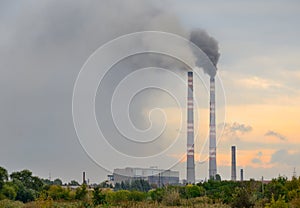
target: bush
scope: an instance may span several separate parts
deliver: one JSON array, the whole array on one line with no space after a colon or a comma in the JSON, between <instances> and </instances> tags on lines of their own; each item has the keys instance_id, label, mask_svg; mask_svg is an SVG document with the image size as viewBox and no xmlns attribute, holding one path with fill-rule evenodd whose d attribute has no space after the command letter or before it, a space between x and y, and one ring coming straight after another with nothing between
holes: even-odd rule
<instances>
[{"instance_id":1,"label":"bush","mask_svg":"<svg viewBox=\"0 0 300 208\"><path fill-rule=\"evenodd\" d=\"M95 205L106 204L106 196L99 187L95 187L93 194L92 201L93 199L93 204Z\"/></svg>"},{"instance_id":2,"label":"bush","mask_svg":"<svg viewBox=\"0 0 300 208\"><path fill-rule=\"evenodd\" d=\"M0 208L21 208L25 205L21 202L17 201L12 201L8 199L3 199L5 200L1 200L0 203Z\"/></svg>"},{"instance_id":3,"label":"bush","mask_svg":"<svg viewBox=\"0 0 300 208\"><path fill-rule=\"evenodd\" d=\"M162 203L168 206L179 206L181 204L180 201L180 196L178 190L172 189L170 189L165 192L163 196Z\"/></svg>"},{"instance_id":4,"label":"bush","mask_svg":"<svg viewBox=\"0 0 300 208\"><path fill-rule=\"evenodd\" d=\"M71 190L69 189L64 188L58 185L51 185L49 188L49 190L47 192L50 197L54 200L68 200L72 199L72 196L70 194Z\"/></svg>"},{"instance_id":5,"label":"bush","mask_svg":"<svg viewBox=\"0 0 300 208\"><path fill-rule=\"evenodd\" d=\"M154 190L150 190L149 192L150 196L153 201L162 202L163 197L164 193L164 190L160 188L158 188Z\"/></svg>"},{"instance_id":6,"label":"bush","mask_svg":"<svg viewBox=\"0 0 300 208\"><path fill-rule=\"evenodd\" d=\"M83 200L86 199L88 191L87 192L87 187L84 183L82 186L77 188L75 194L75 199L79 200Z\"/></svg>"},{"instance_id":7,"label":"bush","mask_svg":"<svg viewBox=\"0 0 300 208\"><path fill-rule=\"evenodd\" d=\"M130 192L130 193L128 197L129 202L130 201L134 201L136 202L145 200L147 196L146 193L138 191L134 191Z\"/></svg>"},{"instance_id":8,"label":"bush","mask_svg":"<svg viewBox=\"0 0 300 208\"><path fill-rule=\"evenodd\" d=\"M288 205L285 201L284 197L279 196L277 201L276 199L275 201L274 196L272 196L271 202L267 204L266 208L288 208Z\"/></svg>"},{"instance_id":9,"label":"bush","mask_svg":"<svg viewBox=\"0 0 300 208\"><path fill-rule=\"evenodd\" d=\"M187 185L186 188L186 198L193 198L198 197L202 195L204 195L205 191L203 187L200 188L199 186L195 185Z\"/></svg>"},{"instance_id":10,"label":"bush","mask_svg":"<svg viewBox=\"0 0 300 208\"><path fill-rule=\"evenodd\" d=\"M245 188L239 188L239 187L235 189L235 193L233 195L232 203L232 207L240 208L241 207L249 208L254 206L255 202L252 197L247 191Z\"/></svg>"},{"instance_id":11,"label":"bush","mask_svg":"<svg viewBox=\"0 0 300 208\"><path fill-rule=\"evenodd\" d=\"M130 193L129 191L125 190L118 190L120 191L112 192L108 192L106 196L107 201L111 204L120 204L120 203L128 201Z\"/></svg>"},{"instance_id":12,"label":"bush","mask_svg":"<svg viewBox=\"0 0 300 208\"><path fill-rule=\"evenodd\" d=\"M17 193L14 187L10 185L9 186L6 182L6 184L4 184L2 188L1 193L4 197L8 199L13 200L16 198L17 194Z\"/></svg>"}]
</instances>

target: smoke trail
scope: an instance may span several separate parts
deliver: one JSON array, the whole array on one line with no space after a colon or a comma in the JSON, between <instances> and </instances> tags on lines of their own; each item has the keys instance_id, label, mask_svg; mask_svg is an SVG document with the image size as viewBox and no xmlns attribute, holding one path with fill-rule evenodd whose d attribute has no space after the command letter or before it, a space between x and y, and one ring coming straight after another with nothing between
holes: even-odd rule
<instances>
[{"instance_id":1,"label":"smoke trail","mask_svg":"<svg viewBox=\"0 0 300 208\"><path fill-rule=\"evenodd\" d=\"M190 41L191 41L201 49L209 58L216 67L217 64L220 56L218 43L216 39L209 35L205 30L201 29L194 29L196 30L192 30L190 36ZM214 69L212 69L204 68L204 71L212 77L215 76L216 72ZM198 65L201 65L199 64L195 63Z\"/></svg>"}]
</instances>

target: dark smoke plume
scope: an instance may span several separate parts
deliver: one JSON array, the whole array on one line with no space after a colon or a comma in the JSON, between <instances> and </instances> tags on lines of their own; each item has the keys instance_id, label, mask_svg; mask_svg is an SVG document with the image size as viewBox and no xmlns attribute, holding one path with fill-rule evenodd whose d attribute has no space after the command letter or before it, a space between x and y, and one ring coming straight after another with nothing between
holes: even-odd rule
<instances>
[{"instance_id":1,"label":"dark smoke plume","mask_svg":"<svg viewBox=\"0 0 300 208\"><path fill-rule=\"evenodd\" d=\"M201 29L194 29L196 30L192 30L190 36L190 41L192 42L200 48L209 58L216 67L217 64L220 56L218 43L216 39L210 36L205 30ZM216 72L216 71L209 69L204 68L204 71L211 76L215 76Z\"/></svg>"}]
</instances>

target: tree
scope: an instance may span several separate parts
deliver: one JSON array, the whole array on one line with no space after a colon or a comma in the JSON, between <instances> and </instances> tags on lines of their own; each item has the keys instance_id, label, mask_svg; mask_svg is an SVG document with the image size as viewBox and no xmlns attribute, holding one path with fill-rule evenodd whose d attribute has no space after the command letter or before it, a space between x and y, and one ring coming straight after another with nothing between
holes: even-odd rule
<instances>
[{"instance_id":1,"label":"tree","mask_svg":"<svg viewBox=\"0 0 300 208\"><path fill-rule=\"evenodd\" d=\"M32 176L32 172L28 170L23 170L18 172L14 172L9 176L12 180L12 182L15 186L17 191L16 200L19 200L23 202L33 201L37 196L38 194L42 189L44 184L42 180L36 176Z\"/></svg>"},{"instance_id":2,"label":"tree","mask_svg":"<svg viewBox=\"0 0 300 208\"><path fill-rule=\"evenodd\" d=\"M25 186L20 180L16 179L14 179L12 183L13 183L16 188L17 192L16 199L17 200L21 201L25 203L31 201L32 201L36 198L37 194L38 193L34 190L26 187Z\"/></svg>"},{"instance_id":3,"label":"tree","mask_svg":"<svg viewBox=\"0 0 300 208\"><path fill-rule=\"evenodd\" d=\"M75 199L80 200L84 200L86 198L87 194L88 193L86 184L82 184L81 186L76 189L75 195Z\"/></svg>"},{"instance_id":4,"label":"tree","mask_svg":"<svg viewBox=\"0 0 300 208\"><path fill-rule=\"evenodd\" d=\"M60 199L66 200L70 200L72 198L70 194L70 189L64 188L62 186L58 185L51 185L47 191L48 195L54 200L62 200Z\"/></svg>"},{"instance_id":5,"label":"tree","mask_svg":"<svg viewBox=\"0 0 300 208\"><path fill-rule=\"evenodd\" d=\"M75 180L70 180L72 181L67 184L70 186L80 186L80 184Z\"/></svg>"},{"instance_id":6,"label":"tree","mask_svg":"<svg viewBox=\"0 0 300 208\"><path fill-rule=\"evenodd\" d=\"M121 184L120 183L116 183L114 187L114 189L115 191L120 190L121 190Z\"/></svg>"},{"instance_id":7,"label":"tree","mask_svg":"<svg viewBox=\"0 0 300 208\"><path fill-rule=\"evenodd\" d=\"M16 189L14 185L9 182L8 182L4 184L0 192L0 194L1 194L6 198L11 200L15 200L15 199L17 195Z\"/></svg>"},{"instance_id":8,"label":"tree","mask_svg":"<svg viewBox=\"0 0 300 208\"><path fill-rule=\"evenodd\" d=\"M8 180L8 175L7 170L0 166L0 188L1 190L4 184L4 182Z\"/></svg>"},{"instance_id":9,"label":"tree","mask_svg":"<svg viewBox=\"0 0 300 208\"><path fill-rule=\"evenodd\" d=\"M108 188L109 186L107 179L106 181L101 182L99 186L101 187L99 188Z\"/></svg>"},{"instance_id":10,"label":"tree","mask_svg":"<svg viewBox=\"0 0 300 208\"><path fill-rule=\"evenodd\" d=\"M288 194L287 186L287 178L285 177L280 176L276 179L272 179L272 181L268 184L266 185L265 190L265 194L270 200L273 196L275 200L279 199L279 196L283 196Z\"/></svg>"},{"instance_id":11,"label":"tree","mask_svg":"<svg viewBox=\"0 0 300 208\"><path fill-rule=\"evenodd\" d=\"M267 204L266 208L287 208L289 207L287 203L286 203L284 198L286 197L282 196L279 196L277 201L276 199L275 201L274 196L272 196L271 202Z\"/></svg>"},{"instance_id":12,"label":"tree","mask_svg":"<svg viewBox=\"0 0 300 208\"><path fill-rule=\"evenodd\" d=\"M215 180L217 181L221 181L221 176L218 174L216 174L216 176Z\"/></svg>"},{"instance_id":13,"label":"tree","mask_svg":"<svg viewBox=\"0 0 300 208\"><path fill-rule=\"evenodd\" d=\"M36 190L34 191L38 191L42 190L43 185L43 181L39 178L36 176L32 176L32 172L28 170L23 170L19 172L13 172L10 176L10 177L13 181L18 180L23 184L26 188Z\"/></svg>"},{"instance_id":14,"label":"tree","mask_svg":"<svg viewBox=\"0 0 300 208\"><path fill-rule=\"evenodd\" d=\"M195 185L188 185L187 184L186 189L187 198L192 198L199 197L201 194L201 190L202 186L201 189L199 186Z\"/></svg>"},{"instance_id":15,"label":"tree","mask_svg":"<svg viewBox=\"0 0 300 208\"><path fill-rule=\"evenodd\" d=\"M106 197L104 193L102 193L102 190L98 187L100 186L98 186L94 188L92 200L93 200L93 203L96 207L96 205L105 204L106 202Z\"/></svg>"},{"instance_id":16,"label":"tree","mask_svg":"<svg viewBox=\"0 0 300 208\"><path fill-rule=\"evenodd\" d=\"M53 183L55 185L57 185L62 186L63 184L61 179L58 178L54 180Z\"/></svg>"},{"instance_id":17,"label":"tree","mask_svg":"<svg viewBox=\"0 0 300 208\"><path fill-rule=\"evenodd\" d=\"M247 191L245 188L241 188L237 187L235 190L235 193L233 195L232 207L237 208L242 208L240 207L248 208L253 207L255 203L255 201L250 197L252 197Z\"/></svg>"}]
</instances>

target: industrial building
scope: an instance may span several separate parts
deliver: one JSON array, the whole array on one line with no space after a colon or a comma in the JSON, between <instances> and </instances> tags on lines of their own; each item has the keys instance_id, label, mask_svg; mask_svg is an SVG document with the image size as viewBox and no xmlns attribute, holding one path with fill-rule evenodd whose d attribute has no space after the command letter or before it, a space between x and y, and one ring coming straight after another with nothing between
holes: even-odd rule
<instances>
[{"instance_id":1,"label":"industrial building","mask_svg":"<svg viewBox=\"0 0 300 208\"><path fill-rule=\"evenodd\" d=\"M123 182L127 181L130 182L134 180L138 180L141 179L147 181L148 181L148 183L152 185L152 184L156 185L160 187L164 185L177 184L179 184L179 171L166 170L160 169L154 167L146 168L139 168L125 167L127 168L119 169L114 169L113 174L112 180L114 181L114 184Z\"/></svg>"}]
</instances>

